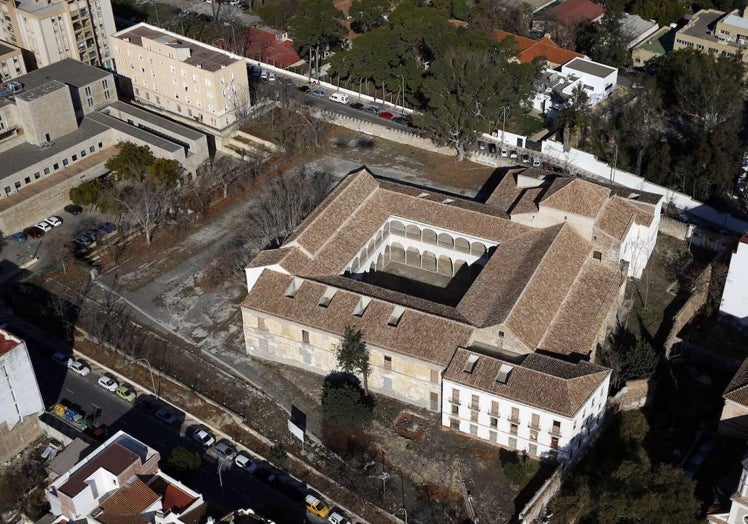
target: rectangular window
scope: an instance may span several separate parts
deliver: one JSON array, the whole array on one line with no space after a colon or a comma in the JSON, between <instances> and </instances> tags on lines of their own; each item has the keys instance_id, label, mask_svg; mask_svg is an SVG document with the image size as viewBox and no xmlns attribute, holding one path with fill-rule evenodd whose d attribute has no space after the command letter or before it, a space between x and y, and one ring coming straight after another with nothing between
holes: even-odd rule
<instances>
[{"instance_id":1,"label":"rectangular window","mask_svg":"<svg viewBox=\"0 0 748 524\"><path fill-rule=\"evenodd\" d=\"M304 351L303 354L303 360L304 364L311 365L312 363L312 355L310 351Z\"/></svg>"},{"instance_id":2,"label":"rectangular window","mask_svg":"<svg viewBox=\"0 0 748 524\"><path fill-rule=\"evenodd\" d=\"M268 349L268 343L267 339L262 338L258 340L259 349L263 351L267 351Z\"/></svg>"},{"instance_id":3,"label":"rectangular window","mask_svg":"<svg viewBox=\"0 0 748 524\"><path fill-rule=\"evenodd\" d=\"M433 411L439 411L439 394L435 392L431 392L430 395L430 409Z\"/></svg>"},{"instance_id":4,"label":"rectangular window","mask_svg":"<svg viewBox=\"0 0 748 524\"><path fill-rule=\"evenodd\" d=\"M302 330L302 339L303 343L308 344L309 342L309 332L305 330Z\"/></svg>"},{"instance_id":5,"label":"rectangular window","mask_svg":"<svg viewBox=\"0 0 748 524\"><path fill-rule=\"evenodd\" d=\"M497 442L497 437L498 435L496 431L489 431L489 440L493 442Z\"/></svg>"},{"instance_id":6,"label":"rectangular window","mask_svg":"<svg viewBox=\"0 0 748 524\"><path fill-rule=\"evenodd\" d=\"M50 174L50 169L49 167L45 167L44 170L44 174L46 175Z\"/></svg>"},{"instance_id":7,"label":"rectangular window","mask_svg":"<svg viewBox=\"0 0 748 524\"><path fill-rule=\"evenodd\" d=\"M58 170L59 168L59 163L55 163L53 166L54 170Z\"/></svg>"},{"instance_id":8,"label":"rectangular window","mask_svg":"<svg viewBox=\"0 0 748 524\"><path fill-rule=\"evenodd\" d=\"M83 149L80 153L80 155L82 158L86 156L87 154L88 153L84 150Z\"/></svg>"},{"instance_id":9,"label":"rectangular window","mask_svg":"<svg viewBox=\"0 0 748 524\"><path fill-rule=\"evenodd\" d=\"M6 194L10 194L12 190L10 185L5 187L5 192Z\"/></svg>"},{"instance_id":10,"label":"rectangular window","mask_svg":"<svg viewBox=\"0 0 748 524\"><path fill-rule=\"evenodd\" d=\"M21 185L21 183L22 182L18 181L14 183L14 185L16 189L20 189Z\"/></svg>"},{"instance_id":11,"label":"rectangular window","mask_svg":"<svg viewBox=\"0 0 748 524\"><path fill-rule=\"evenodd\" d=\"M473 424L471 424L469 428L470 434L473 435L477 435L478 429L477 425Z\"/></svg>"},{"instance_id":12,"label":"rectangular window","mask_svg":"<svg viewBox=\"0 0 748 524\"><path fill-rule=\"evenodd\" d=\"M31 178L26 176L24 180L25 184L29 184L31 182Z\"/></svg>"},{"instance_id":13,"label":"rectangular window","mask_svg":"<svg viewBox=\"0 0 748 524\"><path fill-rule=\"evenodd\" d=\"M472 396L471 394L471 400L470 409L472 410L476 410L476 412L479 408L479 399L478 395L473 394Z\"/></svg>"},{"instance_id":14,"label":"rectangular window","mask_svg":"<svg viewBox=\"0 0 748 524\"><path fill-rule=\"evenodd\" d=\"M258 329L262 331L267 331L266 323L264 318L259 318L257 319L258 325Z\"/></svg>"},{"instance_id":15,"label":"rectangular window","mask_svg":"<svg viewBox=\"0 0 748 524\"><path fill-rule=\"evenodd\" d=\"M393 387L392 378L388 377L383 377L383 387L386 389L392 389Z\"/></svg>"},{"instance_id":16,"label":"rectangular window","mask_svg":"<svg viewBox=\"0 0 748 524\"><path fill-rule=\"evenodd\" d=\"M63 161L62 162L64 167L67 167L69 162L68 163L68 159L63 159Z\"/></svg>"},{"instance_id":17,"label":"rectangular window","mask_svg":"<svg viewBox=\"0 0 748 524\"><path fill-rule=\"evenodd\" d=\"M490 417L489 421L490 427L495 428L497 428L498 424L498 419L495 417Z\"/></svg>"},{"instance_id":18,"label":"rectangular window","mask_svg":"<svg viewBox=\"0 0 748 524\"><path fill-rule=\"evenodd\" d=\"M75 154L74 153L71 157L72 161L76 161L77 159L77 155Z\"/></svg>"},{"instance_id":19,"label":"rectangular window","mask_svg":"<svg viewBox=\"0 0 748 524\"><path fill-rule=\"evenodd\" d=\"M450 428L454 430L459 430L459 428L460 424L459 419L452 418L451 420L450 418Z\"/></svg>"},{"instance_id":20,"label":"rectangular window","mask_svg":"<svg viewBox=\"0 0 748 524\"><path fill-rule=\"evenodd\" d=\"M553 422L553 426L551 432L554 435L560 435L560 429L561 425L560 421L554 420Z\"/></svg>"},{"instance_id":21,"label":"rectangular window","mask_svg":"<svg viewBox=\"0 0 748 524\"><path fill-rule=\"evenodd\" d=\"M537 441L538 439L538 431L534 429L531 429L530 432L530 439L534 441Z\"/></svg>"},{"instance_id":22,"label":"rectangular window","mask_svg":"<svg viewBox=\"0 0 748 524\"><path fill-rule=\"evenodd\" d=\"M495 416L498 417L499 413L499 402L497 401L491 401L490 415L491 414Z\"/></svg>"},{"instance_id":23,"label":"rectangular window","mask_svg":"<svg viewBox=\"0 0 748 524\"><path fill-rule=\"evenodd\" d=\"M478 417L479 413L476 411L471 411L470 414L470 418L471 422L477 423L478 421Z\"/></svg>"},{"instance_id":24,"label":"rectangular window","mask_svg":"<svg viewBox=\"0 0 748 524\"><path fill-rule=\"evenodd\" d=\"M36 172L34 175L34 179L40 179L41 176L39 172Z\"/></svg>"},{"instance_id":25,"label":"rectangular window","mask_svg":"<svg viewBox=\"0 0 748 524\"><path fill-rule=\"evenodd\" d=\"M532 414L530 426L531 427L536 429L540 427L539 420L539 414Z\"/></svg>"},{"instance_id":26,"label":"rectangular window","mask_svg":"<svg viewBox=\"0 0 748 524\"><path fill-rule=\"evenodd\" d=\"M392 368L392 357L390 356L384 356L384 369L389 370Z\"/></svg>"},{"instance_id":27,"label":"rectangular window","mask_svg":"<svg viewBox=\"0 0 748 524\"><path fill-rule=\"evenodd\" d=\"M89 150L90 153L94 153L95 151L95 146L91 146L90 145Z\"/></svg>"},{"instance_id":28,"label":"rectangular window","mask_svg":"<svg viewBox=\"0 0 748 524\"><path fill-rule=\"evenodd\" d=\"M511 436L508 440L508 447L511 449L517 449L517 439L512 437Z\"/></svg>"},{"instance_id":29,"label":"rectangular window","mask_svg":"<svg viewBox=\"0 0 748 524\"><path fill-rule=\"evenodd\" d=\"M519 422L519 409L514 407L511 410L511 421L515 424Z\"/></svg>"},{"instance_id":30,"label":"rectangular window","mask_svg":"<svg viewBox=\"0 0 748 524\"><path fill-rule=\"evenodd\" d=\"M98 143L98 148L101 149L103 148L103 143L101 142Z\"/></svg>"},{"instance_id":31,"label":"rectangular window","mask_svg":"<svg viewBox=\"0 0 748 524\"><path fill-rule=\"evenodd\" d=\"M556 437L552 437L551 442L551 448L554 449L558 449L559 445L559 439Z\"/></svg>"},{"instance_id":32,"label":"rectangular window","mask_svg":"<svg viewBox=\"0 0 748 524\"><path fill-rule=\"evenodd\" d=\"M451 402L459 405L460 403L460 392L458 389L452 388Z\"/></svg>"},{"instance_id":33,"label":"rectangular window","mask_svg":"<svg viewBox=\"0 0 748 524\"><path fill-rule=\"evenodd\" d=\"M431 382L436 383L438 382L438 379L439 375L437 370L430 370L430 378Z\"/></svg>"},{"instance_id":34,"label":"rectangular window","mask_svg":"<svg viewBox=\"0 0 748 524\"><path fill-rule=\"evenodd\" d=\"M518 433L518 425L516 424L511 424L510 427L510 434L515 435L519 434Z\"/></svg>"},{"instance_id":35,"label":"rectangular window","mask_svg":"<svg viewBox=\"0 0 748 524\"><path fill-rule=\"evenodd\" d=\"M459 406L455 404L452 404L451 407L451 414L456 415L460 414L459 413Z\"/></svg>"},{"instance_id":36,"label":"rectangular window","mask_svg":"<svg viewBox=\"0 0 748 524\"><path fill-rule=\"evenodd\" d=\"M593 258L596 260L601 260L602 258L602 253L599 251L593 251Z\"/></svg>"},{"instance_id":37,"label":"rectangular window","mask_svg":"<svg viewBox=\"0 0 748 524\"><path fill-rule=\"evenodd\" d=\"M536 444L529 444L528 447L528 451L531 456L536 456L538 455L538 451L537 446Z\"/></svg>"}]
</instances>

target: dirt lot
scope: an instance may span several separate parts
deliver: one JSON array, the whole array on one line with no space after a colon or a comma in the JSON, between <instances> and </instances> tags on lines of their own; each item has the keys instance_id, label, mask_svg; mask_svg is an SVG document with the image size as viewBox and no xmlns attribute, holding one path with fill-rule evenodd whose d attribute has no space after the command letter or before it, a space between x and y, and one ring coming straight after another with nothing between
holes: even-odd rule
<instances>
[{"instance_id":1,"label":"dirt lot","mask_svg":"<svg viewBox=\"0 0 748 524\"><path fill-rule=\"evenodd\" d=\"M143 349L153 361L162 360L162 370L243 416L248 424L275 442L283 442L296 454L356 494L338 493L332 486L330 495L362 512L367 500L391 512L405 503L411 523L458 522L465 516L461 493L467 489L472 495L482 522L507 522L527 495L522 490L539 468L532 461L518 469L514 459L500 450L441 429L437 415L415 410L386 398L377 399L376 419L368 435L366 451L374 464L364 458L342 462L322 449L308 446L304 453L288 438L284 414L292 403L302 406L318 425L320 376L245 358L238 304L247 292L241 277L210 288L204 286L203 273L234 233L246 228L246 208L251 196L251 186L248 191L234 193L208 216L188 226L159 229L150 248L136 243L120 258L117 267L105 267L100 288L114 287L131 307L136 320L152 327L168 344ZM429 184L458 194L475 195L492 175L492 169L429 153L337 128L322 151L287 162L283 166L311 164L340 176L364 164L375 173L419 185ZM236 383L213 365L206 364L206 352L234 367L263 391ZM202 409L187 397L175 399L190 409ZM269 169L258 184L274 176L277 171ZM58 274L54 277L63 281L72 277ZM46 277L36 279L40 286L45 285ZM513 466L509 475L505 474L506 464Z\"/></svg>"}]
</instances>

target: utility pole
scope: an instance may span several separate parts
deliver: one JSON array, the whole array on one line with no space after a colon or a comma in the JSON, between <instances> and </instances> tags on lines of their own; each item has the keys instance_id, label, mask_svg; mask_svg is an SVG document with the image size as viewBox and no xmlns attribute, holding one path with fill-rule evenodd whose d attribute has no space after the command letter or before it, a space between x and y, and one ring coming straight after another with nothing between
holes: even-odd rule
<instances>
[{"instance_id":1,"label":"utility pole","mask_svg":"<svg viewBox=\"0 0 748 524\"><path fill-rule=\"evenodd\" d=\"M503 106L502 111L502 116L503 120L502 129L501 143L504 144L505 140L505 130L506 116L509 109L509 106Z\"/></svg>"},{"instance_id":2,"label":"utility pole","mask_svg":"<svg viewBox=\"0 0 748 524\"><path fill-rule=\"evenodd\" d=\"M611 184L614 183L616 166L617 166L618 145L616 140L614 143L614 160L613 164L611 168L611 175L610 180Z\"/></svg>"}]
</instances>

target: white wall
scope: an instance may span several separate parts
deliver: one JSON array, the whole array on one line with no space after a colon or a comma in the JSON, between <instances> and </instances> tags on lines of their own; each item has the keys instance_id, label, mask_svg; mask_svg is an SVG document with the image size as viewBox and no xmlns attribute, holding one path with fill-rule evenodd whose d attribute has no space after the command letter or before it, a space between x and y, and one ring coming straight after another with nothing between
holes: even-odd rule
<instances>
[{"instance_id":1,"label":"white wall","mask_svg":"<svg viewBox=\"0 0 748 524\"><path fill-rule=\"evenodd\" d=\"M657 205L650 225L646 226L633 223L621 245L619 259L624 260L629 262L628 277L640 278L655 247L658 233L661 214L661 200Z\"/></svg>"},{"instance_id":2,"label":"white wall","mask_svg":"<svg viewBox=\"0 0 748 524\"><path fill-rule=\"evenodd\" d=\"M720 308L721 313L734 317L737 321L743 325L748 325L748 245L742 241L738 243L737 251L732 255L723 293Z\"/></svg>"},{"instance_id":3,"label":"white wall","mask_svg":"<svg viewBox=\"0 0 748 524\"><path fill-rule=\"evenodd\" d=\"M563 144L552 140L544 140L542 144L542 153L551 159L555 159L558 163L569 167L571 171L577 170L607 182L613 182L619 185L637 190L663 195L667 204L681 210L685 211L718 227L742 234L748 229L748 221L741 220L733 217L728 213L722 213L711 207L686 195L665 187L649 182L644 179L633 174L617 169L612 173L610 165L597 160L594 155L571 147L566 153L563 149Z\"/></svg>"},{"instance_id":4,"label":"white wall","mask_svg":"<svg viewBox=\"0 0 748 524\"><path fill-rule=\"evenodd\" d=\"M36 380L25 342L3 331L0 331L0 338L4 337L13 340L18 341L18 345L0 358L0 423L5 422L10 430L26 416L35 416L44 410L44 406Z\"/></svg>"}]
</instances>

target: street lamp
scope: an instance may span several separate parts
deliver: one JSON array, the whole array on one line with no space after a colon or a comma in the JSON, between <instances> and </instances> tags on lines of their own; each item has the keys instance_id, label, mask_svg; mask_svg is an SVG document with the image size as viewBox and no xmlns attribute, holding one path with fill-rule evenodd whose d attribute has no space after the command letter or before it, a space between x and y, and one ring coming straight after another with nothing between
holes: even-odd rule
<instances>
[{"instance_id":1,"label":"street lamp","mask_svg":"<svg viewBox=\"0 0 748 524\"><path fill-rule=\"evenodd\" d=\"M404 515L404 520L405 524L407 524L408 521L407 516L407 512L405 508L403 507L393 513L393 517L394 515L396 518L401 511Z\"/></svg>"},{"instance_id":2,"label":"street lamp","mask_svg":"<svg viewBox=\"0 0 748 524\"><path fill-rule=\"evenodd\" d=\"M404 75L400 74L402 94L402 112L404 115L405 111L405 88Z\"/></svg>"},{"instance_id":3,"label":"street lamp","mask_svg":"<svg viewBox=\"0 0 748 524\"><path fill-rule=\"evenodd\" d=\"M507 105L502 107L502 119L503 117L502 130L501 143L504 144L505 140L505 129L506 117L507 113L510 108L511 107Z\"/></svg>"},{"instance_id":4,"label":"street lamp","mask_svg":"<svg viewBox=\"0 0 748 524\"><path fill-rule=\"evenodd\" d=\"M144 362L147 364L152 384L152 391L155 392L157 391L155 386L155 382L153 376L152 369L150 363L147 359L143 358L139 358L131 361L133 363ZM157 396L158 398L158 393Z\"/></svg>"}]
</instances>

